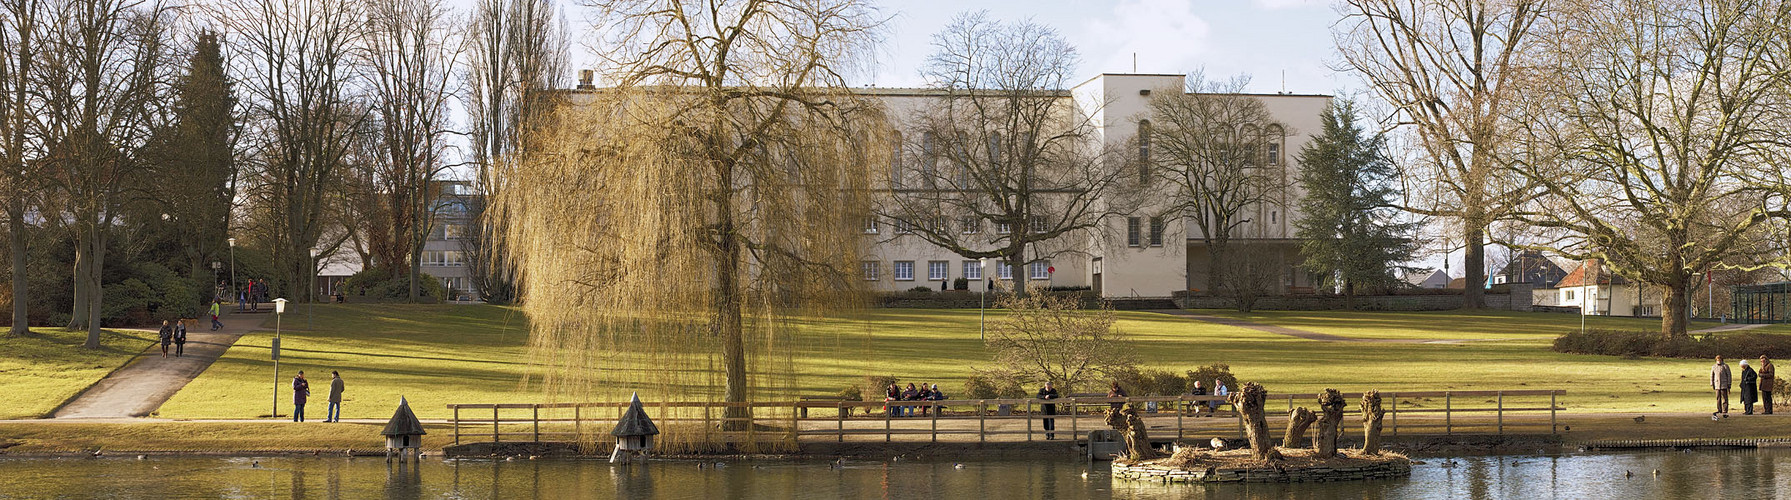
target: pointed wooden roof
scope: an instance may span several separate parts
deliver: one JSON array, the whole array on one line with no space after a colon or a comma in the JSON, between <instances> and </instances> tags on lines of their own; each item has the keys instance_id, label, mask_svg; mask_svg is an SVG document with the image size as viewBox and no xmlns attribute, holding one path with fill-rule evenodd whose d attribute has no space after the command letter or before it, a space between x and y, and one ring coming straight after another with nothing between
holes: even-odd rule
<instances>
[{"instance_id":1,"label":"pointed wooden roof","mask_svg":"<svg viewBox=\"0 0 1791 500\"><path fill-rule=\"evenodd\" d=\"M400 404L391 419L380 434L385 436L408 435L422 435L427 434L420 422L409 407L407 401L401 396Z\"/></svg>"},{"instance_id":2,"label":"pointed wooden roof","mask_svg":"<svg viewBox=\"0 0 1791 500\"><path fill-rule=\"evenodd\" d=\"M611 435L618 437L632 437L658 435L659 431L656 426L646 414L637 392L632 398L629 408L621 418Z\"/></svg>"}]
</instances>

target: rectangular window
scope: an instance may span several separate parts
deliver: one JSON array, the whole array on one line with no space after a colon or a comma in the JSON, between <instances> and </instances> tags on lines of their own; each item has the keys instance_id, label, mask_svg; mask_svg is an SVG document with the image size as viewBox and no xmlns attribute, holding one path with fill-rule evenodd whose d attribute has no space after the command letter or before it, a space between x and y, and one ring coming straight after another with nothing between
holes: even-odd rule
<instances>
[{"instance_id":1,"label":"rectangular window","mask_svg":"<svg viewBox=\"0 0 1791 500\"><path fill-rule=\"evenodd\" d=\"M998 262L998 269L997 278L1003 280L1010 280L1013 276L1013 268L1006 261Z\"/></svg>"},{"instance_id":2,"label":"rectangular window","mask_svg":"<svg viewBox=\"0 0 1791 500\"><path fill-rule=\"evenodd\" d=\"M1039 216L1034 216L1029 218L1029 231L1034 234L1043 233L1047 231L1047 221L1045 217Z\"/></svg>"},{"instance_id":3,"label":"rectangular window","mask_svg":"<svg viewBox=\"0 0 1791 500\"><path fill-rule=\"evenodd\" d=\"M962 274L965 279L972 280L979 280L983 279L981 262L976 260L967 260L962 262Z\"/></svg>"},{"instance_id":4,"label":"rectangular window","mask_svg":"<svg viewBox=\"0 0 1791 500\"><path fill-rule=\"evenodd\" d=\"M936 233L943 234L949 232L949 223L947 217L936 217L929 219L930 230Z\"/></svg>"},{"instance_id":5,"label":"rectangular window","mask_svg":"<svg viewBox=\"0 0 1791 500\"><path fill-rule=\"evenodd\" d=\"M893 221L895 228L896 234L910 234L914 232L914 226L910 221L898 219Z\"/></svg>"},{"instance_id":6,"label":"rectangular window","mask_svg":"<svg viewBox=\"0 0 1791 500\"><path fill-rule=\"evenodd\" d=\"M866 281L878 281L880 278L880 264L875 261L863 261L861 264L861 269L863 276Z\"/></svg>"},{"instance_id":7,"label":"rectangular window","mask_svg":"<svg viewBox=\"0 0 1791 500\"><path fill-rule=\"evenodd\" d=\"M1564 290L1565 296L1565 300L1570 301L1575 300L1575 294L1574 290Z\"/></svg>"},{"instance_id":8,"label":"rectangular window","mask_svg":"<svg viewBox=\"0 0 1791 500\"><path fill-rule=\"evenodd\" d=\"M914 261L895 261L893 271L894 279L898 281L912 281L914 278Z\"/></svg>"},{"instance_id":9,"label":"rectangular window","mask_svg":"<svg viewBox=\"0 0 1791 500\"><path fill-rule=\"evenodd\" d=\"M442 226L442 239L464 239L466 236L466 225L459 223L444 223Z\"/></svg>"},{"instance_id":10,"label":"rectangular window","mask_svg":"<svg viewBox=\"0 0 1791 500\"><path fill-rule=\"evenodd\" d=\"M1266 163L1271 166L1279 165L1280 163L1279 159L1280 155L1280 145L1277 143L1271 143L1267 145L1267 159Z\"/></svg>"},{"instance_id":11,"label":"rectangular window","mask_svg":"<svg viewBox=\"0 0 1791 500\"><path fill-rule=\"evenodd\" d=\"M1011 224L1004 221L996 223L996 232L999 234L1009 234L1011 231Z\"/></svg>"},{"instance_id":12,"label":"rectangular window","mask_svg":"<svg viewBox=\"0 0 1791 500\"><path fill-rule=\"evenodd\" d=\"M960 229L963 234L974 234L978 233L980 229L979 218L971 216L960 217Z\"/></svg>"},{"instance_id":13,"label":"rectangular window","mask_svg":"<svg viewBox=\"0 0 1791 500\"><path fill-rule=\"evenodd\" d=\"M442 251L442 265L449 267L457 267L464 266L465 260L463 251L455 250Z\"/></svg>"},{"instance_id":14,"label":"rectangular window","mask_svg":"<svg viewBox=\"0 0 1791 500\"><path fill-rule=\"evenodd\" d=\"M1129 247L1137 247L1141 246L1141 219L1138 217L1129 217L1126 222L1127 226L1126 230L1127 232L1126 240Z\"/></svg>"},{"instance_id":15,"label":"rectangular window","mask_svg":"<svg viewBox=\"0 0 1791 500\"><path fill-rule=\"evenodd\" d=\"M1150 220L1150 237L1149 241L1151 246L1156 247L1162 246L1164 238L1163 234L1165 227L1162 217L1152 217Z\"/></svg>"},{"instance_id":16,"label":"rectangular window","mask_svg":"<svg viewBox=\"0 0 1791 500\"><path fill-rule=\"evenodd\" d=\"M929 261L928 266L928 280L935 281L942 281L948 279L949 271L949 261Z\"/></svg>"},{"instance_id":17,"label":"rectangular window","mask_svg":"<svg viewBox=\"0 0 1791 500\"><path fill-rule=\"evenodd\" d=\"M878 234L879 231L878 224L875 218L865 217L862 232L865 234Z\"/></svg>"},{"instance_id":18,"label":"rectangular window","mask_svg":"<svg viewBox=\"0 0 1791 500\"><path fill-rule=\"evenodd\" d=\"M1036 280L1050 279L1050 265L1048 260L1041 260L1028 264L1028 278Z\"/></svg>"}]
</instances>

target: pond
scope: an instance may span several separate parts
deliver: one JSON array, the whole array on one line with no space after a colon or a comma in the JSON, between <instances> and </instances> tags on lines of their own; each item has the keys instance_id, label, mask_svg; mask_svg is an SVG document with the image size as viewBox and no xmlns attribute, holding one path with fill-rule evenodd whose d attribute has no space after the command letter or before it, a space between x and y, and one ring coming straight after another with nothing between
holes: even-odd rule
<instances>
[{"instance_id":1,"label":"pond","mask_svg":"<svg viewBox=\"0 0 1791 500\"><path fill-rule=\"evenodd\" d=\"M1033 498L1050 499L1153 498L1368 499L1393 498L1773 498L1791 495L1791 486L1781 486L1780 476L1791 480L1791 449L1636 453L1585 453L1555 456L1517 455L1425 459L1409 479L1348 483L1192 486L1114 481L1106 473L1106 463L1091 464L1070 458L1026 461L996 460L959 463L939 460L847 461L837 467L826 461L737 461L720 468L707 461L660 461L623 467L587 460L518 460L514 461L425 459L420 465L390 466L380 458L310 457L227 458L207 457L8 458L0 460L0 498L78 497L131 498L619 498L642 499Z\"/></svg>"}]
</instances>

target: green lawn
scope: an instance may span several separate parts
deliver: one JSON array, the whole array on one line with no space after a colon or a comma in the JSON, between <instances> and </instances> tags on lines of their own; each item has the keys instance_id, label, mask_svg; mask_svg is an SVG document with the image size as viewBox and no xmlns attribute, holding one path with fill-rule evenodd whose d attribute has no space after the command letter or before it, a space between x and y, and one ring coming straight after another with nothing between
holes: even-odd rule
<instances>
[{"instance_id":1,"label":"green lawn","mask_svg":"<svg viewBox=\"0 0 1791 500\"><path fill-rule=\"evenodd\" d=\"M107 330L102 336L101 349L89 350L81 348L86 339L86 331L69 331L59 328L36 328L27 336L0 335L0 379L0 419L36 418L45 416L67 400L132 359L150 345L153 333L125 330Z\"/></svg>"},{"instance_id":2,"label":"green lawn","mask_svg":"<svg viewBox=\"0 0 1791 500\"><path fill-rule=\"evenodd\" d=\"M1343 336L1468 341L1442 344L1321 342L1151 313L1121 312L1119 327L1129 334L1144 367L1184 370L1211 363L1228 363L1241 379L1263 382L1273 393L1310 394L1328 386L1346 390L1469 390L1562 388L1570 392L1564 403L1577 411L1702 411L1707 404L1706 361L1622 358L1554 353L1548 348L1556 334L1578 327L1578 316L1541 313L1492 312L1469 314L1450 312L1401 313L1273 312L1250 315L1251 320ZM342 370L348 385L347 418L387 418L400 394L407 397L422 418L445 418L447 403L539 402L549 400L536 384L522 383L530 368L525 321L515 309L486 306L347 305L318 307L315 331L302 331L303 315L288 314L280 384L285 387L296 369L306 370L319 402L326 391L329 369ZM870 309L846 318L805 321L791 346L793 365L757 367L758 373L794 371L795 390L802 394L832 394L870 374L896 375L905 381L938 383L950 394L961 394L963 378L989 358L978 338L976 310ZM212 368L160 409L160 415L173 418L250 418L268 414L273 380L266 332L246 336ZM653 389L600 382L600 398L616 400L634 389L653 400ZM655 365L613 353L598 358L597 365L640 369ZM1648 329L1651 321L1621 318L1588 318L1590 325ZM308 409L313 418L322 418L324 404L315 401ZM281 413L290 411L289 394L281 389Z\"/></svg>"}]
</instances>

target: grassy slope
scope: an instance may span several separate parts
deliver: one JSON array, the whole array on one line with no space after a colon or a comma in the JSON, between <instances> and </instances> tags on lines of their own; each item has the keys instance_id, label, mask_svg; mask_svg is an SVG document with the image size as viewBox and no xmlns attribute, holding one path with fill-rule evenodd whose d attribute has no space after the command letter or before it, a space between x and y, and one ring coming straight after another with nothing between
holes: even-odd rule
<instances>
[{"instance_id":1,"label":"grassy slope","mask_svg":"<svg viewBox=\"0 0 1791 500\"><path fill-rule=\"evenodd\" d=\"M107 331L102 337L102 348L97 350L81 349L87 334L56 328L32 329L32 335L20 337L0 335L0 403L0 419L35 418L44 416L68 399L127 362L150 345L153 334L140 331Z\"/></svg>"},{"instance_id":2,"label":"grassy slope","mask_svg":"<svg viewBox=\"0 0 1791 500\"><path fill-rule=\"evenodd\" d=\"M1707 363L1699 360L1627 360L1611 357L1559 354L1548 350L1554 335L1578 326L1578 316L1533 313L1378 313L1280 312L1252 315L1254 320L1328 333L1369 338L1496 339L1452 344L1404 344L1320 342L1148 313L1120 313L1120 328L1129 333L1146 367L1183 370L1210 363L1228 363L1241 378L1263 382L1275 393L1309 394L1323 388L1401 390L1565 388L1571 393L1563 402L1575 410L1700 411L1709 403L1702 377ZM315 398L321 401L330 369L342 369L349 384L347 418L385 418L399 395L407 396L422 418L445 418L445 403L536 402L546 398L521 384L528 369L525 322L511 309L483 306L421 306L355 305L319 307L316 332L302 332L303 316L289 314L281 381L284 388L295 369L305 369L313 381ZM852 318L806 321L794 345L799 393L829 395L869 374L893 374L907 381L938 383L951 394L960 394L963 378L989 358L977 336L977 311L875 309ZM267 359L268 334L248 335L221 361L162 408L163 417L245 418L268 414L273 371ZM1591 318L1605 327L1648 328L1649 320ZM607 398L623 398L632 387L614 384ZM324 405L312 402L310 414L321 418ZM282 414L290 410L289 395L282 389Z\"/></svg>"}]
</instances>

